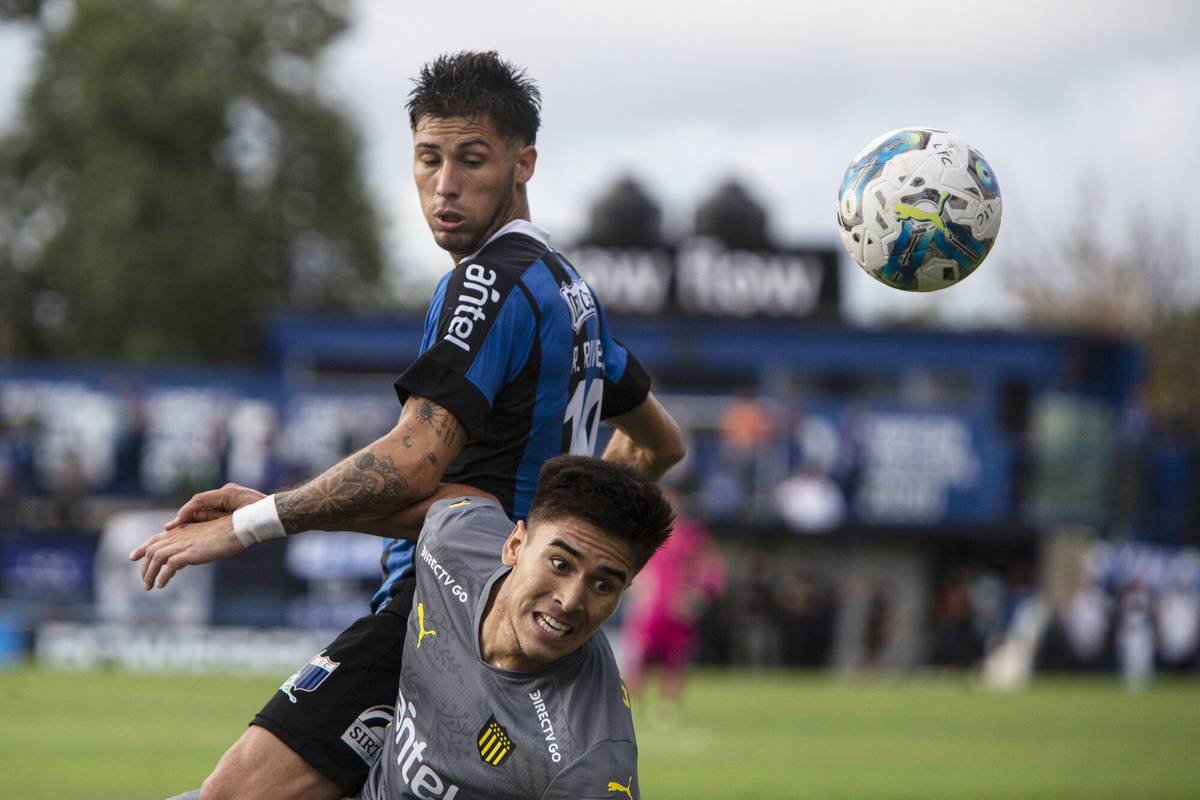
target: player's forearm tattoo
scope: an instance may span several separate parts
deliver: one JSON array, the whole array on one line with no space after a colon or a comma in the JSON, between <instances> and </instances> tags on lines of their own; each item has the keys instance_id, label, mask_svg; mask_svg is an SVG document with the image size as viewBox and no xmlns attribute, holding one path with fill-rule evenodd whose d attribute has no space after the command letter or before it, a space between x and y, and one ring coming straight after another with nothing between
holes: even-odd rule
<instances>
[{"instance_id":1,"label":"player's forearm tattoo","mask_svg":"<svg viewBox=\"0 0 1200 800\"><path fill-rule=\"evenodd\" d=\"M435 433L442 442L449 447L454 448L461 447L466 441L466 434L460 423L451 413L427 400L422 399L417 409L417 416L419 420L433 427Z\"/></svg>"},{"instance_id":2,"label":"player's forearm tattoo","mask_svg":"<svg viewBox=\"0 0 1200 800\"><path fill-rule=\"evenodd\" d=\"M290 534L355 521L370 521L390 513L403 503L409 484L390 456L378 457L367 449L341 462L326 472L294 490L277 493L276 505L286 532Z\"/></svg>"}]
</instances>

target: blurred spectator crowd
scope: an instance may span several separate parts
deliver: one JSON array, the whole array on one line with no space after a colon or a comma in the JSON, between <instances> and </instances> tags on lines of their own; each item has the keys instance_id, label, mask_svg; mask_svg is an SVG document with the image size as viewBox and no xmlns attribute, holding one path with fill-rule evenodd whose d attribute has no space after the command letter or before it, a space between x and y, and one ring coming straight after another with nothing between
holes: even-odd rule
<instances>
[{"instance_id":1,"label":"blurred spectator crowd","mask_svg":"<svg viewBox=\"0 0 1200 800\"><path fill-rule=\"evenodd\" d=\"M885 670L915 666L976 667L1007 637L1040 588L1037 546L1028 526L1020 536L1012 532L1035 517L1041 474L1027 436L999 440L978 420L936 404L828 402L784 390L767 395L748 385L721 395L663 395L690 437L688 460L666 478L693 522L711 532L714 556L722 563L709 582L691 581L688 622L697 630L688 655L703 664ZM385 381L310 386L276 394L248 385L57 377L0 379L0 535L21 536L21 576L33 568L39 530L96 534L111 515L124 509L173 507L180 498L230 480L270 491L301 481L377 437L395 423L399 408ZM1150 660L1149 669L1200 669L1200 556L1186 546L1200 541L1196 499L1200 462L1196 432L1183 418L1162 424L1136 414L1112 427L1118 484L1097 483L1108 509L1104 532L1118 540L1166 542L1170 547L1097 545L1079 579L1054 605L1039 633L1036 656L1039 669L1117 670ZM363 543L360 569L349 578L321 583L327 549L307 572L289 565L287 579L326 587L290 601L285 622L329 624L328 609L350 616L373 578L374 542ZM996 540L1025 538L992 559L946 558L947 541L984 526ZM883 530L902 555L856 558L855 543L877 542ZM63 570L37 555L38 593ZM60 546L62 568L81 569L74 539ZM1064 497L1087 497L1072 484Z\"/></svg>"},{"instance_id":2,"label":"blurred spectator crowd","mask_svg":"<svg viewBox=\"0 0 1200 800\"><path fill-rule=\"evenodd\" d=\"M689 457L667 480L693 501L695 517L718 528L781 525L799 534L894 525L911 529L1034 526L1067 518L1123 538L1181 544L1200 541L1200 436L1184 417L1158 424L1134 410L1123 421L1097 422L1057 398L1034 407L1021 431L1003 431L976 413L910 396L871 404L852 395L832 400L786 389L768 394L748 385L724 395L663 395L689 437ZM28 527L96 527L89 500L172 500L230 480L270 491L309 477L389 429L399 412L386 380L361 381L353 387L314 386L286 391L217 385L0 378L0 523ZM38 518L28 519L20 500L35 499Z\"/></svg>"},{"instance_id":3,"label":"blurred spectator crowd","mask_svg":"<svg viewBox=\"0 0 1200 800\"><path fill-rule=\"evenodd\" d=\"M993 426L975 414L909 396L898 402L872 403L852 395L833 403L786 391L766 396L746 387L725 400L708 425L691 427L693 462L678 476L697 498L697 515L713 524L780 523L797 534L824 534L839 528L901 527L920 531L987 527L1004 536L1004 529L1048 529L1061 524L1082 524L1110 537L1178 545L1200 544L1200 429L1193 418L1181 413L1159 421L1135 406L1118 414L1097 404L1053 394L1032 403L1018 426Z\"/></svg>"},{"instance_id":4,"label":"blurred spectator crowd","mask_svg":"<svg viewBox=\"0 0 1200 800\"><path fill-rule=\"evenodd\" d=\"M0 523L11 526L98 529L103 516L115 506L170 502L231 480L268 491L305 479L387 430L397 417L395 398L300 391L281 401L223 387L118 385L101 387L67 381L0 381ZM110 501L93 509L93 500Z\"/></svg>"},{"instance_id":5,"label":"blurred spectator crowd","mask_svg":"<svg viewBox=\"0 0 1200 800\"><path fill-rule=\"evenodd\" d=\"M1155 670L1200 670L1200 551L1129 544L1096 543L1085 554L1079 576L1065 594L1065 601L1058 605L1038 650L1038 666L1043 669L1119 670L1133 683L1146 680Z\"/></svg>"}]
</instances>

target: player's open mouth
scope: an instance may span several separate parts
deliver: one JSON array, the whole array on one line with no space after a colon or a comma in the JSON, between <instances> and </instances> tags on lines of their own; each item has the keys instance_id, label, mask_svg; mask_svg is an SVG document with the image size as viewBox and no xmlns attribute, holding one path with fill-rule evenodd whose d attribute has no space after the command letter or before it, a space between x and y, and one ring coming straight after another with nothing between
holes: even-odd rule
<instances>
[{"instance_id":1,"label":"player's open mouth","mask_svg":"<svg viewBox=\"0 0 1200 800\"><path fill-rule=\"evenodd\" d=\"M533 616L538 625L550 635L556 638L564 638L572 632L573 627L567 624L539 612L534 612Z\"/></svg>"},{"instance_id":2,"label":"player's open mouth","mask_svg":"<svg viewBox=\"0 0 1200 800\"><path fill-rule=\"evenodd\" d=\"M435 218L439 227L445 230L452 230L461 226L465 221L465 217L455 212L446 211L435 214Z\"/></svg>"}]
</instances>

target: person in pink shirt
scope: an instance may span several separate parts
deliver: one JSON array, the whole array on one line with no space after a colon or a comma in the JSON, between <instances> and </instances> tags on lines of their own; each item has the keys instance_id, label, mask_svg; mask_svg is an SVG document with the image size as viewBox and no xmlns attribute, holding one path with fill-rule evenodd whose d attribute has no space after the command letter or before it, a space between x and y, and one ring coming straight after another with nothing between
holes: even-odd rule
<instances>
[{"instance_id":1,"label":"person in pink shirt","mask_svg":"<svg viewBox=\"0 0 1200 800\"><path fill-rule=\"evenodd\" d=\"M650 667L661 666L660 695L678 708L682 701L687 670L696 644L698 621L705 608L722 594L726 580L724 560L704 528L699 524L681 515L676 496L669 495L676 506L677 519L669 539L642 570L632 588L631 606L625 616L623 635L627 658L626 684L635 695L640 693Z\"/></svg>"}]
</instances>

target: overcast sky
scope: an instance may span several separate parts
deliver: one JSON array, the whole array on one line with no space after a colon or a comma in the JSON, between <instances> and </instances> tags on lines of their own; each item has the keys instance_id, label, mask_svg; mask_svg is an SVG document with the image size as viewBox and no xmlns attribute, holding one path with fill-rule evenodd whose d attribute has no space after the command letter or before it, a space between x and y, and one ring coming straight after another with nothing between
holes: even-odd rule
<instances>
[{"instance_id":1,"label":"overcast sky","mask_svg":"<svg viewBox=\"0 0 1200 800\"><path fill-rule=\"evenodd\" d=\"M530 188L533 217L563 246L581 232L590 204L622 174L633 173L663 206L671 231L687 230L695 205L727 177L738 176L767 209L775 237L784 243L837 243L835 219L838 181L850 158L870 139L895 127L920 126L947 128L983 152L999 176L1005 217L996 247L985 266L962 285L920 297L882 287L848 262L844 281L847 311L853 319L870 319L880 310L915 311L931 303L955 321L1003 322L1007 308L995 298L1004 276L1000 266L1027 242L1053 242L1055 226L1068 224L1092 208L1078 190L1087 178L1109 195L1096 231L1119 236L1124 214L1142 206L1164 209L1170 221L1190 220L1193 235L1200 232L1200 4L1194 0L1012 1L917 4L870 0L852 3L749 0L713 5L675 0L423 4L357 0L354 27L326 56L327 91L347 104L366 134L368 179L389 220L393 259L401 268L435 274L450 265L423 227L410 176L411 137L402 104L421 63L442 52L488 48L526 67L543 89L544 103L538 172ZM0 27L0 128L8 125L32 60L30 43L11 28Z\"/></svg>"}]
</instances>

